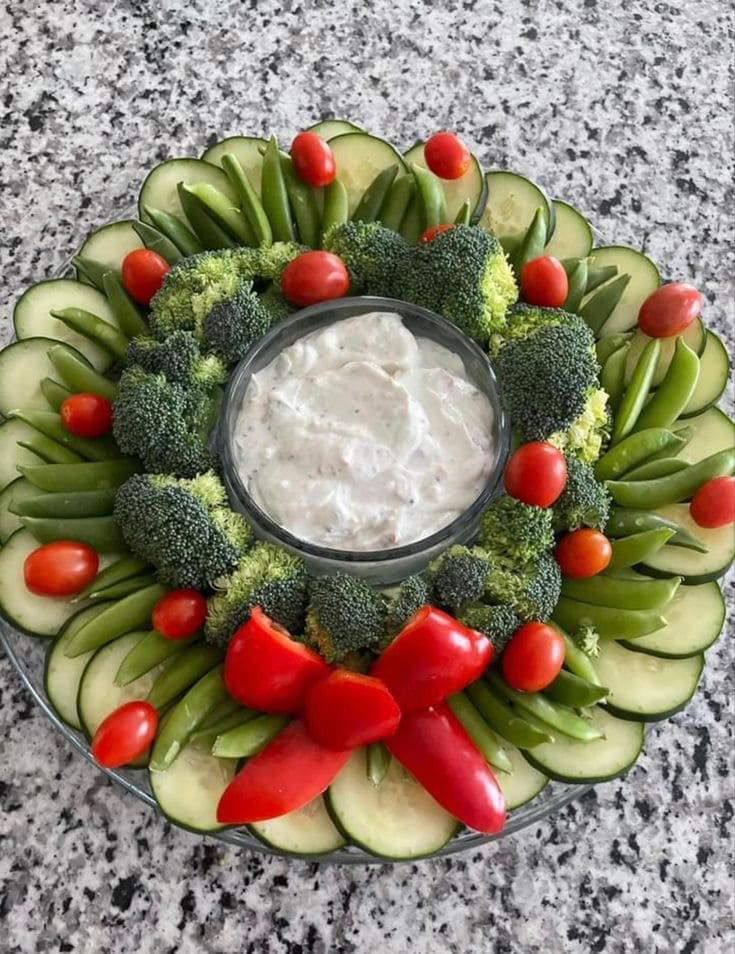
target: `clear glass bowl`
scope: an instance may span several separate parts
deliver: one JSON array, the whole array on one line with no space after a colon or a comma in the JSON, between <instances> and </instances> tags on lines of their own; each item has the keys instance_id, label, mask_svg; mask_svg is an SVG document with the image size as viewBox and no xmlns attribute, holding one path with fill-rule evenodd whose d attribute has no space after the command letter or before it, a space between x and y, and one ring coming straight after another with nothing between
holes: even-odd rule
<instances>
[{"instance_id":1,"label":"clear glass bowl","mask_svg":"<svg viewBox=\"0 0 735 954\"><path fill-rule=\"evenodd\" d=\"M508 417L500 401L496 375L485 353L446 318L413 304L391 299L363 296L345 298L318 304L297 312L271 329L250 351L233 372L226 393L218 438L219 450L224 466L224 476L233 506L243 512L260 537L281 545L303 557L314 573L326 573L347 569L377 585L392 584L421 571L449 545L466 543L476 535L479 517L498 490L509 449L510 429ZM460 516L430 536L407 545L376 551L355 551L335 549L301 540L274 521L251 497L235 465L235 442L236 420L252 376L269 364L285 349L307 334L368 312L393 312L400 315L406 328L418 337L430 339L458 355L470 380L488 398L493 412L492 437L495 453L493 464L482 492Z\"/></svg>"}]
</instances>

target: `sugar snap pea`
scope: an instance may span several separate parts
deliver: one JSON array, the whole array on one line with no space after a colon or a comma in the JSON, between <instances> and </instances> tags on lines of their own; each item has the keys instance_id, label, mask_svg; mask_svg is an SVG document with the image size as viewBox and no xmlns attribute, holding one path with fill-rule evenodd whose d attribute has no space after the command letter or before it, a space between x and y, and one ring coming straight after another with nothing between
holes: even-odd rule
<instances>
[{"instance_id":1,"label":"sugar snap pea","mask_svg":"<svg viewBox=\"0 0 735 954\"><path fill-rule=\"evenodd\" d=\"M414 244L416 243L423 230L422 225L422 205L421 200L417 189L409 203L404 216L401 222L399 230L400 235L408 242Z\"/></svg>"},{"instance_id":2,"label":"sugar snap pea","mask_svg":"<svg viewBox=\"0 0 735 954\"><path fill-rule=\"evenodd\" d=\"M387 773L391 763L392 757L386 748L382 743L378 742L367 745L366 752L366 773L369 780L376 787L380 785L384 779Z\"/></svg>"},{"instance_id":3,"label":"sugar snap pea","mask_svg":"<svg viewBox=\"0 0 735 954\"><path fill-rule=\"evenodd\" d=\"M156 582L157 578L154 574L147 574L142 576L130 578L111 585L93 594L89 599L96 600L104 600L119 599L146 587Z\"/></svg>"},{"instance_id":4,"label":"sugar snap pea","mask_svg":"<svg viewBox=\"0 0 735 954\"><path fill-rule=\"evenodd\" d=\"M651 427L630 434L612 447L598 460L594 467L595 475L601 481L615 479L661 450L671 450L674 454L682 444L676 434L664 427Z\"/></svg>"},{"instance_id":5,"label":"sugar snap pea","mask_svg":"<svg viewBox=\"0 0 735 954\"><path fill-rule=\"evenodd\" d=\"M347 191L342 180L337 175L324 189L324 206L322 216L321 228L322 246L326 236L331 229L348 221L349 215L349 200Z\"/></svg>"},{"instance_id":6,"label":"sugar snap pea","mask_svg":"<svg viewBox=\"0 0 735 954\"><path fill-rule=\"evenodd\" d=\"M136 577L150 570L149 566L144 561L132 556L124 556L100 571L92 582L71 600L71 602L80 602L96 594L101 590L130 578Z\"/></svg>"},{"instance_id":7,"label":"sugar snap pea","mask_svg":"<svg viewBox=\"0 0 735 954\"><path fill-rule=\"evenodd\" d=\"M271 226L274 241L296 241L296 234L292 217L279 149L275 138L271 136L264 153L262 172L262 186L261 193L263 206Z\"/></svg>"},{"instance_id":8,"label":"sugar snap pea","mask_svg":"<svg viewBox=\"0 0 735 954\"><path fill-rule=\"evenodd\" d=\"M656 527L614 540L611 544L612 554L608 569L613 570L633 566L646 561L661 549L674 535L675 531L668 527Z\"/></svg>"},{"instance_id":9,"label":"sugar snap pea","mask_svg":"<svg viewBox=\"0 0 735 954\"><path fill-rule=\"evenodd\" d=\"M202 244L191 229L177 217L166 211L146 205L143 209L144 215L157 229L174 243L185 257L204 252Z\"/></svg>"},{"instance_id":10,"label":"sugar snap pea","mask_svg":"<svg viewBox=\"0 0 735 954\"><path fill-rule=\"evenodd\" d=\"M467 198L460 207L454 219L454 224L470 225L472 209L470 199Z\"/></svg>"},{"instance_id":11,"label":"sugar snap pea","mask_svg":"<svg viewBox=\"0 0 735 954\"><path fill-rule=\"evenodd\" d=\"M614 419L611 440L614 445L625 437L633 430L647 398L660 356L661 346L659 339L651 339L641 353L634 370L629 384L614 414Z\"/></svg>"},{"instance_id":12,"label":"sugar snap pea","mask_svg":"<svg viewBox=\"0 0 735 954\"><path fill-rule=\"evenodd\" d=\"M39 517L22 516L21 520L26 528L38 542L43 544L58 541L73 541L85 544L99 553L118 553L126 551L126 544L119 525L113 516L69 518Z\"/></svg>"},{"instance_id":13,"label":"sugar snap pea","mask_svg":"<svg viewBox=\"0 0 735 954\"><path fill-rule=\"evenodd\" d=\"M140 462L130 458L121 458L97 462L85 461L43 465L19 465L18 470L31 483L40 490L52 493L99 490L118 487L134 474L140 471ZM75 454L75 461L80 460Z\"/></svg>"},{"instance_id":14,"label":"sugar snap pea","mask_svg":"<svg viewBox=\"0 0 735 954\"><path fill-rule=\"evenodd\" d=\"M584 579L563 578L561 594L577 601L627 610L652 610L662 608L673 599L681 582L681 578L628 580L599 575Z\"/></svg>"},{"instance_id":15,"label":"sugar snap pea","mask_svg":"<svg viewBox=\"0 0 735 954\"><path fill-rule=\"evenodd\" d=\"M410 168L416 184L421 213L421 224L424 230L432 226L449 222L444 190L441 181L431 172L427 169L412 162Z\"/></svg>"},{"instance_id":16,"label":"sugar snap pea","mask_svg":"<svg viewBox=\"0 0 735 954\"><path fill-rule=\"evenodd\" d=\"M624 476L626 480L647 480L654 479L674 473L684 469L688 466L687 462L678 457L664 457L647 461L637 467L625 472Z\"/></svg>"},{"instance_id":17,"label":"sugar snap pea","mask_svg":"<svg viewBox=\"0 0 735 954\"><path fill-rule=\"evenodd\" d=\"M101 647L121 635L150 626L151 614L154 606L167 592L166 588L160 584L154 584L110 605L101 613L82 627L74 636L67 648L66 656L74 657L84 652Z\"/></svg>"},{"instance_id":18,"label":"sugar snap pea","mask_svg":"<svg viewBox=\"0 0 735 954\"><path fill-rule=\"evenodd\" d=\"M602 731L569 709L552 702L539 693L524 693L510 688L498 674L490 670L485 677L493 690L519 710L527 713L564 735L584 741L592 741L603 736Z\"/></svg>"},{"instance_id":19,"label":"sugar snap pea","mask_svg":"<svg viewBox=\"0 0 735 954\"><path fill-rule=\"evenodd\" d=\"M619 303L631 279L630 274L620 274L608 284L596 291L594 295L586 301L580 310L580 315L594 332L599 332L615 308Z\"/></svg>"},{"instance_id":20,"label":"sugar snap pea","mask_svg":"<svg viewBox=\"0 0 735 954\"><path fill-rule=\"evenodd\" d=\"M603 284L613 278L618 274L618 267L615 265L609 265L607 266L590 266L588 273L588 282L586 292L590 293Z\"/></svg>"},{"instance_id":21,"label":"sugar snap pea","mask_svg":"<svg viewBox=\"0 0 735 954\"><path fill-rule=\"evenodd\" d=\"M157 677L146 700L157 709L161 709L174 700L222 660L222 652L213 646L201 642L197 642L187 648L185 652L174 655Z\"/></svg>"},{"instance_id":22,"label":"sugar snap pea","mask_svg":"<svg viewBox=\"0 0 735 954\"><path fill-rule=\"evenodd\" d=\"M73 394L69 389L50 378L46 377L41 380L40 385L41 392L45 398L52 410L59 411L65 400Z\"/></svg>"},{"instance_id":23,"label":"sugar snap pea","mask_svg":"<svg viewBox=\"0 0 735 954\"><path fill-rule=\"evenodd\" d=\"M72 257L72 263L76 270L78 277L102 291L102 280L105 273L109 268L109 265L79 255Z\"/></svg>"},{"instance_id":24,"label":"sugar snap pea","mask_svg":"<svg viewBox=\"0 0 735 954\"><path fill-rule=\"evenodd\" d=\"M585 708L598 702L609 694L609 690L599 685L588 681L562 668L555 680L543 690L543 695L553 702L572 708Z\"/></svg>"},{"instance_id":25,"label":"sugar snap pea","mask_svg":"<svg viewBox=\"0 0 735 954\"><path fill-rule=\"evenodd\" d=\"M48 355L49 359L63 381L74 393L91 393L103 397L112 403L117 395L117 385L112 381L96 371L80 358L76 357L65 348L58 346L49 348Z\"/></svg>"},{"instance_id":26,"label":"sugar snap pea","mask_svg":"<svg viewBox=\"0 0 735 954\"><path fill-rule=\"evenodd\" d=\"M19 446L30 451L47 464L69 464L83 461L83 456L63 446L56 441L43 434L37 432L29 436L27 440L18 442Z\"/></svg>"},{"instance_id":27,"label":"sugar snap pea","mask_svg":"<svg viewBox=\"0 0 735 954\"><path fill-rule=\"evenodd\" d=\"M402 175L394 179L379 211L378 220L386 227L398 231L409 206L416 193L416 183L413 175Z\"/></svg>"},{"instance_id":28,"label":"sugar snap pea","mask_svg":"<svg viewBox=\"0 0 735 954\"><path fill-rule=\"evenodd\" d=\"M247 218L240 209L227 196L214 186L208 183L196 183L188 186L189 191L203 206L208 216L216 222L223 230L240 244L247 246L254 246L256 242L255 236Z\"/></svg>"},{"instance_id":29,"label":"sugar snap pea","mask_svg":"<svg viewBox=\"0 0 735 954\"><path fill-rule=\"evenodd\" d=\"M128 293L124 286L120 275L114 271L108 271L103 278L103 289L111 309L123 333L129 338L148 334L148 326L139 309Z\"/></svg>"},{"instance_id":30,"label":"sugar snap pea","mask_svg":"<svg viewBox=\"0 0 735 954\"><path fill-rule=\"evenodd\" d=\"M119 363L124 365L129 339L119 329L88 311L78 308L71 307L59 310L51 310L50 314L71 329L84 336L107 351Z\"/></svg>"},{"instance_id":31,"label":"sugar snap pea","mask_svg":"<svg viewBox=\"0 0 735 954\"><path fill-rule=\"evenodd\" d=\"M683 547L705 553L709 552L709 548L686 531L676 523L655 513L643 510L628 508L612 507L605 530L606 534L611 537L625 537L645 531L664 529L670 531L672 535L665 541L670 545ZM613 544L613 554L617 545Z\"/></svg>"},{"instance_id":32,"label":"sugar snap pea","mask_svg":"<svg viewBox=\"0 0 735 954\"><path fill-rule=\"evenodd\" d=\"M89 491L81 491L62 493L46 493L24 498L10 503L9 510L19 516L57 518L98 517L112 514L115 500L115 491L111 489Z\"/></svg>"},{"instance_id":33,"label":"sugar snap pea","mask_svg":"<svg viewBox=\"0 0 735 954\"><path fill-rule=\"evenodd\" d=\"M181 653L194 641L195 637L191 637L185 640L174 640L166 639L153 629L145 633L141 640L134 645L122 661L114 678L114 684L121 687L127 685L164 662L168 659ZM129 581L124 580L115 585Z\"/></svg>"},{"instance_id":34,"label":"sugar snap pea","mask_svg":"<svg viewBox=\"0 0 735 954\"><path fill-rule=\"evenodd\" d=\"M218 736L212 747L212 754L219 757L232 758L251 757L263 749L285 726L289 721L288 717L275 715L262 715L243 724L227 731Z\"/></svg>"},{"instance_id":35,"label":"sugar snap pea","mask_svg":"<svg viewBox=\"0 0 735 954\"><path fill-rule=\"evenodd\" d=\"M465 694L460 692L447 698L446 702L471 739L486 761L496 768L509 773L512 771L512 765L498 737L488 725L480 713Z\"/></svg>"},{"instance_id":36,"label":"sugar snap pea","mask_svg":"<svg viewBox=\"0 0 735 954\"><path fill-rule=\"evenodd\" d=\"M564 665L570 672L589 683L597 686L601 684L595 669L593 661L555 621L554 626L562 635L565 647Z\"/></svg>"},{"instance_id":37,"label":"sugar snap pea","mask_svg":"<svg viewBox=\"0 0 735 954\"><path fill-rule=\"evenodd\" d=\"M608 393L610 410L614 413L620 404L625 392L625 370L630 343L625 343L606 359L602 368L600 378L602 387Z\"/></svg>"},{"instance_id":38,"label":"sugar snap pea","mask_svg":"<svg viewBox=\"0 0 735 954\"><path fill-rule=\"evenodd\" d=\"M182 258L182 254L176 245L166 236L154 227L144 222L136 221L132 227L147 249L151 250L162 257L169 265L173 265Z\"/></svg>"},{"instance_id":39,"label":"sugar snap pea","mask_svg":"<svg viewBox=\"0 0 735 954\"><path fill-rule=\"evenodd\" d=\"M497 734L518 748L527 749L543 743L553 741L553 736L546 730L540 730L510 709L507 704L496 696L484 680L479 680L465 689L467 696L489 725Z\"/></svg>"},{"instance_id":40,"label":"sugar snap pea","mask_svg":"<svg viewBox=\"0 0 735 954\"><path fill-rule=\"evenodd\" d=\"M569 276L567 297L562 306L567 312L577 313L580 308L582 300L586 292L589 268L589 258L581 258ZM598 353L598 360L601 360Z\"/></svg>"},{"instance_id":41,"label":"sugar snap pea","mask_svg":"<svg viewBox=\"0 0 735 954\"><path fill-rule=\"evenodd\" d=\"M604 336L597 341L595 348L598 361L602 367L605 363L607 358L620 348L624 346L632 337L632 332L627 333L618 333Z\"/></svg>"},{"instance_id":42,"label":"sugar snap pea","mask_svg":"<svg viewBox=\"0 0 735 954\"><path fill-rule=\"evenodd\" d=\"M397 163L379 171L362 196L352 216L353 221L370 222L376 221L390 189L398 174L399 168Z\"/></svg>"},{"instance_id":43,"label":"sugar snap pea","mask_svg":"<svg viewBox=\"0 0 735 954\"><path fill-rule=\"evenodd\" d=\"M17 410L9 413L8 417L20 419L41 433L77 454L91 461L105 461L120 457L120 451L112 438L108 436L96 438L84 438L74 435L65 428L58 413L33 410Z\"/></svg>"},{"instance_id":44,"label":"sugar snap pea","mask_svg":"<svg viewBox=\"0 0 735 954\"><path fill-rule=\"evenodd\" d=\"M539 206L535 212L530 224L518 248L511 258L515 274L520 277L524 267L528 262L542 255L547 240L547 220L548 212Z\"/></svg>"},{"instance_id":45,"label":"sugar snap pea","mask_svg":"<svg viewBox=\"0 0 735 954\"><path fill-rule=\"evenodd\" d=\"M286 189L290 206L296 223L296 227L301 243L312 248L318 247L321 233L321 220L316 190L303 181L295 171L291 157L284 154L281 158Z\"/></svg>"},{"instance_id":46,"label":"sugar snap pea","mask_svg":"<svg viewBox=\"0 0 735 954\"><path fill-rule=\"evenodd\" d=\"M664 505L690 499L699 487L715 477L731 475L735 469L735 448L727 448L683 469L666 476L650 480L631 480L609 481L607 485L614 501L622 507L656 509Z\"/></svg>"},{"instance_id":47,"label":"sugar snap pea","mask_svg":"<svg viewBox=\"0 0 735 954\"><path fill-rule=\"evenodd\" d=\"M697 385L700 373L700 361L696 352L687 345L683 338L679 338L676 343L674 354L662 382L640 414L635 426L636 430L654 427L668 427L675 422L686 407Z\"/></svg>"},{"instance_id":48,"label":"sugar snap pea","mask_svg":"<svg viewBox=\"0 0 735 954\"><path fill-rule=\"evenodd\" d=\"M218 736L255 718L259 715L258 711L243 707L235 702L234 708L221 714L216 718L212 718L222 711L222 707L218 707L211 715L206 718L192 735L190 741L211 750L215 741Z\"/></svg>"},{"instance_id":49,"label":"sugar snap pea","mask_svg":"<svg viewBox=\"0 0 735 954\"><path fill-rule=\"evenodd\" d=\"M218 250L236 247L236 241L211 216L208 208L187 183L180 182L177 187L180 202L189 223L205 250Z\"/></svg>"},{"instance_id":50,"label":"sugar snap pea","mask_svg":"<svg viewBox=\"0 0 735 954\"><path fill-rule=\"evenodd\" d=\"M235 155L228 153L221 156L221 165L228 178L239 201L244 215L248 221L256 246L271 246L273 239L271 226L260 199Z\"/></svg>"},{"instance_id":51,"label":"sugar snap pea","mask_svg":"<svg viewBox=\"0 0 735 954\"><path fill-rule=\"evenodd\" d=\"M559 600L552 616L565 630L574 631L586 626L592 626L602 639L635 639L659 630L666 625L666 619L655 610L629 610L585 603L562 596Z\"/></svg>"}]
</instances>

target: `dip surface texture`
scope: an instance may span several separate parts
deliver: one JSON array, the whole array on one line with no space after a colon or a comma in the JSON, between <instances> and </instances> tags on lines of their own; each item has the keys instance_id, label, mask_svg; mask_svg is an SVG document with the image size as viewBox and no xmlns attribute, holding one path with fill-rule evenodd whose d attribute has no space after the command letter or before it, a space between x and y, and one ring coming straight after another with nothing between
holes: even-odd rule
<instances>
[{"instance_id":1,"label":"dip surface texture","mask_svg":"<svg viewBox=\"0 0 735 954\"><path fill-rule=\"evenodd\" d=\"M487 396L471 383L460 357L429 339L415 337L396 313L370 311L304 335L251 378L236 420L234 442L235 465L254 502L276 522L301 540L341 550L377 550L393 548L421 540L451 523L479 496L494 464L493 411Z\"/></svg>"}]
</instances>

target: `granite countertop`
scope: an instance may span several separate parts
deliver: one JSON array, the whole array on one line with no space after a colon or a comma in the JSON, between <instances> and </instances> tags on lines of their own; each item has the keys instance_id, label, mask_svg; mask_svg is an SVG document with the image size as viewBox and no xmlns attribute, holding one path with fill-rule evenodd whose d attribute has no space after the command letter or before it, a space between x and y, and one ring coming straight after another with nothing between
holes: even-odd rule
<instances>
[{"instance_id":1,"label":"granite countertop","mask_svg":"<svg viewBox=\"0 0 735 954\"><path fill-rule=\"evenodd\" d=\"M0 344L10 337L12 302L26 285L52 274L90 230L129 211L146 170L164 157L195 154L224 134L275 132L285 139L321 116L337 113L405 146L439 128L456 128L489 165L524 171L583 210L611 240L643 248L673 277L694 280L707 298L706 319L732 342L733 21L719 0L641 0L635 4L582 0L448 2L288 0L241 4L200 0L122 0L113 6L85 0L0 3L2 220ZM543 823L466 856L399 866L335 867L250 855L176 829L99 775L56 734L4 658L0 662L0 836L0 950L15 952L270 954L532 952L718 953L732 950L732 828L733 802L730 640L710 652L701 690L687 710L650 733L646 753L625 779L600 786Z\"/></svg>"}]
</instances>

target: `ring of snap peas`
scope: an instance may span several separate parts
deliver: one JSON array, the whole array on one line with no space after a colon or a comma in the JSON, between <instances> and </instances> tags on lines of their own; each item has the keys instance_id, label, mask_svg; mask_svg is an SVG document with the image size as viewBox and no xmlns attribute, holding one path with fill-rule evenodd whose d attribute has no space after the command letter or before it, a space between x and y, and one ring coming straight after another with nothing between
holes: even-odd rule
<instances>
[{"instance_id":1,"label":"ring of snap peas","mask_svg":"<svg viewBox=\"0 0 735 954\"><path fill-rule=\"evenodd\" d=\"M126 633L149 628L153 607L168 591L163 585L156 583L132 594L110 605L102 612L83 626L75 635L67 647L65 654L72 658L90 650L99 648Z\"/></svg>"},{"instance_id":2,"label":"ring of snap peas","mask_svg":"<svg viewBox=\"0 0 735 954\"><path fill-rule=\"evenodd\" d=\"M684 445L684 441L673 432L663 427L651 427L631 434L609 449L595 464L594 471L598 480L612 480L625 474L628 470L645 461L658 452L664 450L674 454Z\"/></svg>"},{"instance_id":3,"label":"ring of snap peas","mask_svg":"<svg viewBox=\"0 0 735 954\"><path fill-rule=\"evenodd\" d=\"M484 680L479 680L465 689L466 694L491 728L504 739L519 748L525 749L532 748L543 743L553 741L553 738L547 730L539 729L511 710L505 702L497 698Z\"/></svg>"},{"instance_id":4,"label":"ring of snap peas","mask_svg":"<svg viewBox=\"0 0 735 954\"><path fill-rule=\"evenodd\" d=\"M592 741L602 737L603 733L593 725L569 709L557 705L540 693L524 693L510 688L496 672L489 671L485 677L492 688L501 696L518 708L564 735L584 741Z\"/></svg>"},{"instance_id":5,"label":"ring of snap peas","mask_svg":"<svg viewBox=\"0 0 735 954\"><path fill-rule=\"evenodd\" d=\"M636 480L608 481L607 486L615 502L624 507L646 509L656 509L667 504L676 503L690 499L699 488L713 478L732 475L735 465L735 448L727 448L695 464L691 464L684 469L660 478L648 480Z\"/></svg>"}]
</instances>

